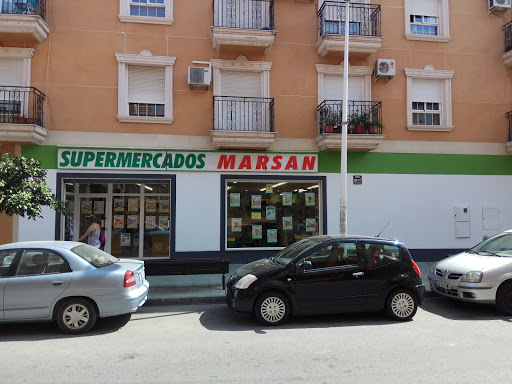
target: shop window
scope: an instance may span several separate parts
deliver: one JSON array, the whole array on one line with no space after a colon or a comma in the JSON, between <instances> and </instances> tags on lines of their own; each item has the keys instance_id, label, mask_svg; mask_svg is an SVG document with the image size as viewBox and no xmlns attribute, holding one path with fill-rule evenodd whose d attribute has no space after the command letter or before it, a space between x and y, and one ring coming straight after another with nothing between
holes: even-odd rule
<instances>
[{"instance_id":1,"label":"shop window","mask_svg":"<svg viewBox=\"0 0 512 384\"><path fill-rule=\"evenodd\" d=\"M165 24L170 25L174 22L173 15L173 0L120 0L120 9L119 18L121 22L145 23L152 24Z\"/></svg>"},{"instance_id":2,"label":"shop window","mask_svg":"<svg viewBox=\"0 0 512 384\"><path fill-rule=\"evenodd\" d=\"M226 242L227 248L285 247L304 238L317 235L321 232L320 226L321 220L319 194L321 186L319 181L242 181L226 180Z\"/></svg>"},{"instance_id":3,"label":"shop window","mask_svg":"<svg viewBox=\"0 0 512 384\"><path fill-rule=\"evenodd\" d=\"M447 42L450 40L449 27L449 13L448 0L405 0L404 4L405 16L405 35L408 40L417 40L443 42Z\"/></svg>"}]
</instances>

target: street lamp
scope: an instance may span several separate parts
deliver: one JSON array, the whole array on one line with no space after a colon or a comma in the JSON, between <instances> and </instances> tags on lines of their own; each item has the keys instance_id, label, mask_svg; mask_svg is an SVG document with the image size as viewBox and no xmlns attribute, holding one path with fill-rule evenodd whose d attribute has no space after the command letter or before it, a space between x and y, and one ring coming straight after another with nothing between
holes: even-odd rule
<instances>
[{"instance_id":1,"label":"street lamp","mask_svg":"<svg viewBox=\"0 0 512 384\"><path fill-rule=\"evenodd\" d=\"M349 14L349 6L350 0L345 0L345 16L344 45L344 77L343 81L344 91L342 113L342 123L341 146L341 180L340 203L340 234L345 235L347 234L347 153L348 109L348 80L349 36L350 23Z\"/></svg>"}]
</instances>

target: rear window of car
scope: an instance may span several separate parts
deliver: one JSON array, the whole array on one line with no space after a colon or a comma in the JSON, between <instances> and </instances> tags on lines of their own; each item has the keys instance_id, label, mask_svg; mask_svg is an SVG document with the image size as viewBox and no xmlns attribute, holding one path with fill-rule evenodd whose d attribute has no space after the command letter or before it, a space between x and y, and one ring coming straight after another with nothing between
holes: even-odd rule
<instances>
[{"instance_id":1,"label":"rear window of car","mask_svg":"<svg viewBox=\"0 0 512 384\"><path fill-rule=\"evenodd\" d=\"M97 267L109 265L118 261L117 258L101 250L86 244L77 246L71 249L71 251L89 263Z\"/></svg>"}]
</instances>

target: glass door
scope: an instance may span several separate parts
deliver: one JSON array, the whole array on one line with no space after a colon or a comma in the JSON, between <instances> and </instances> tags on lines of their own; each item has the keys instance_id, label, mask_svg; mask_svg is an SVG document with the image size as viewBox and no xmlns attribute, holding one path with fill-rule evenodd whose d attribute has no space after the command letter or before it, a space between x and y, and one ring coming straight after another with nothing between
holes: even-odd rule
<instances>
[{"instance_id":1,"label":"glass door","mask_svg":"<svg viewBox=\"0 0 512 384\"><path fill-rule=\"evenodd\" d=\"M111 254L117 257L128 257L139 258L140 232L140 196L116 196L112 198L113 206L113 215L111 237Z\"/></svg>"},{"instance_id":2,"label":"glass door","mask_svg":"<svg viewBox=\"0 0 512 384\"><path fill-rule=\"evenodd\" d=\"M104 234L106 230L105 226L106 210L107 195L96 195L94 196L80 197L80 211L78 227L79 231L74 233L75 239L78 240L87 230L90 225L89 218L88 220L89 215L93 214L96 216ZM83 242L87 243L87 239Z\"/></svg>"}]
</instances>

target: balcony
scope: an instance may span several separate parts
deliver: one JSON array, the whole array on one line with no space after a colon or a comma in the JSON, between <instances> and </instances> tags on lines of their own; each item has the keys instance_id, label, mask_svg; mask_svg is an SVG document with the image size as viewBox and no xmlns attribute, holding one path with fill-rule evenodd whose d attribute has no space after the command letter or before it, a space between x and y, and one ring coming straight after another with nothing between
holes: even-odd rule
<instances>
[{"instance_id":1,"label":"balcony","mask_svg":"<svg viewBox=\"0 0 512 384\"><path fill-rule=\"evenodd\" d=\"M47 37L50 31L49 27L45 20L46 16L46 0L0 0L0 35L6 33L13 34L30 35L39 42L43 42Z\"/></svg>"},{"instance_id":2,"label":"balcony","mask_svg":"<svg viewBox=\"0 0 512 384\"><path fill-rule=\"evenodd\" d=\"M274 124L274 98L268 98L242 97L224 96L214 96L213 100L214 116L213 124L214 128L211 132L212 141L217 149L241 149L264 150L268 149L275 139Z\"/></svg>"},{"instance_id":3,"label":"balcony","mask_svg":"<svg viewBox=\"0 0 512 384\"><path fill-rule=\"evenodd\" d=\"M243 46L260 48L264 48L264 54L268 53L274 42L276 33L274 29L274 0L213 0L213 13L212 42L215 49L219 52L222 46Z\"/></svg>"},{"instance_id":4,"label":"balcony","mask_svg":"<svg viewBox=\"0 0 512 384\"><path fill-rule=\"evenodd\" d=\"M512 154L512 111L508 112L507 111L506 115L508 119L508 142L506 142L506 148L508 153Z\"/></svg>"},{"instance_id":5,"label":"balcony","mask_svg":"<svg viewBox=\"0 0 512 384\"><path fill-rule=\"evenodd\" d=\"M503 26L504 35L505 39L505 52L502 56L504 63L507 67L512 67L512 21L507 23Z\"/></svg>"},{"instance_id":6,"label":"balcony","mask_svg":"<svg viewBox=\"0 0 512 384\"><path fill-rule=\"evenodd\" d=\"M41 144L47 135L47 131L44 127L44 109L45 95L36 88L30 87L0 86L0 141L5 141L21 143L30 143Z\"/></svg>"},{"instance_id":7,"label":"balcony","mask_svg":"<svg viewBox=\"0 0 512 384\"><path fill-rule=\"evenodd\" d=\"M382 120L382 103L377 101L348 101L348 117L347 146L348 151L355 152L363 152L373 150L384 140ZM317 145L321 151L339 151L341 148L341 141L342 115L343 101L337 100L325 100L317 107L319 135L316 139Z\"/></svg>"},{"instance_id":8,"label":"balcony","mask_svg":"<svg viewBox=\"0 0 512 384\"><path fill-rule=\"evenodd\" d=\"M381 33L381 6L372 4L362 4L350 2L349 15L349 35L350 53L360 57L365 58L374 53L380 48L383 40ZM317 53L322 57L331 52L344 52L345 48L345 42L344 40L346 12L345 2L341 2L325 1L318 12L319 32L319 38L316 44Z\"/></svg>"}]
</instances>

